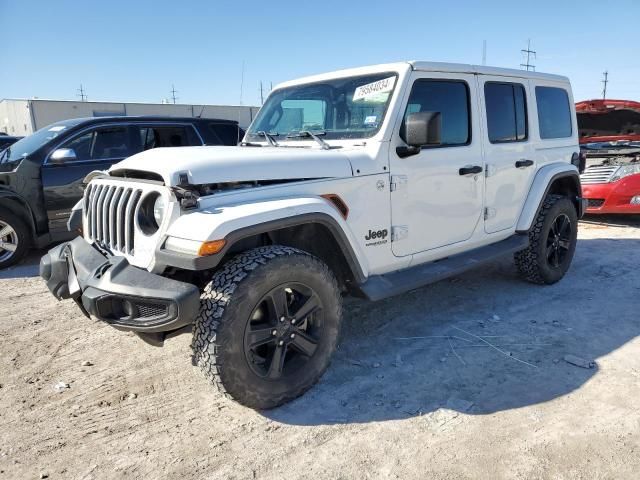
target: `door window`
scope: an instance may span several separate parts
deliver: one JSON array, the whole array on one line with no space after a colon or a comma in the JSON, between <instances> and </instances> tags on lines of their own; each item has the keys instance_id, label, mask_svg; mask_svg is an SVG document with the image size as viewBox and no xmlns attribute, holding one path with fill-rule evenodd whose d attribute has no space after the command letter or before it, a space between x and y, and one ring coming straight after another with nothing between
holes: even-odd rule
<instances>
[{"instance_id":1,"label":"door window","mask_svg":"<svg viewBox=\"0 0 640 480\"><path fill-rule=\"evenodd\" d=\"M76 158L78 161L83 160L91 160L91 149L93 142L95 131L91 131L81 135L82 136L77 137L66 144L61 148L66 148L73 149L76 155Z\"/></svg>"},{"instance_id":2,"label":"door window","mask_svg":"<svg viewBox=\"0 0 640 480\"><path fill-rule=\"evenodd\" d=\"M405 121L408 114L419 112L440 112L442 124L441 137L442 142L440 146L457 146L469 144L471 139L469 104L469 90L466 82L453 80L417 80L412 88L405 113ZM404 120L400 134L404 140Z\"/></svg>"},{"instance_id":3,"label":"door window","mask_svg":"<svg viewBox=\"0 0 640 480\"><path fill-rule=\"evenodd\" d=\"M488 136L491 143L499 143L521 141L527 140L527 125L525 91L523 85L519 84L490 82L485 84L485 102L487 118Z\"/></svg>"},{"instance_id":4,"label":"door window","mask_svg":"<svg viewBox=\"0 0 640 480\"><path fill-rule=\"evenodd\" d=\"M128 134L128 130L126 126L118 126L116 127L106 127L100 128L84 133L79 136L72 139L59 147L73 149L76 155L76 161L101 160L117 159L124 158L132 154Z\"/></svg>"},{"instance_id":5,"label":"door window","mask_svg":"<svg viewBox=\"0 0 640 480\"><path fill-rule=\"evenodd\" d=\"M157 126L148 126L140 127L139 132L142 152L143 151L159 147L176 147L183 146L202 145L190 126L161 126Z\"/></svg>"}]
</instances>

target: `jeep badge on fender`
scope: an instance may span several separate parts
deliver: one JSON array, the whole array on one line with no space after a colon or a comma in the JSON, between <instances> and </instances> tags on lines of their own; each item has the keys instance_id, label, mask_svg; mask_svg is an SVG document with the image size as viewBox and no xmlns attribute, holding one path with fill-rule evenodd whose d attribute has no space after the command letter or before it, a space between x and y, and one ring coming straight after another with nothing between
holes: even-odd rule
<instances>
[{"instance_id":1,"label":"jeep badge on fender","mask_svg":"<svg viewBox=\"0 0 640 480\"><path fill-rule=\"evenodd\" d=\"M290 81L274 88L238 146L157 148L138 153L93 176L71 216L69 228L83 235L52 249L41 260L40 273L57 299L73 298L85 314L156 345L179 333L192 332L193 363L224 393L247 406L258 409L274 408L299 396L314 385L328 367L340 336L342 296L354 294L374 301L418 288L504 255L514 255L517 268L528 282L551 285L565 276L576 248L578 220L585 209L578 170L571 162L574 152L579 152L576 119L569 79L561 76L480 66L421 62L402 62L352 69ZM12 216L0 217L0 245L11 241Z\"/></svg>"},{"instance_id":2,"label":"jeep badge on fender","mask_svg":"<svg viewBox=\"0 0 640 480\"><path fill-rule=\"evenodd\" d=\"M375 239L377 238L384 239L386 238L388 234L388 229L383 229L385 230L381 230L375 231L369 230L368 235L364 237L366 241L367 240Z\"/></svg>"}]
</instances>

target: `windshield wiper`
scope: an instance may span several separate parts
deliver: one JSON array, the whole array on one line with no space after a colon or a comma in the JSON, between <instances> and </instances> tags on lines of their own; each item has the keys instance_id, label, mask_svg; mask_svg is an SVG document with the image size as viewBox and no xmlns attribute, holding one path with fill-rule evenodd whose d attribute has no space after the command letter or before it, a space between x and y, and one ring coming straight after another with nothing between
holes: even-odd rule
<instances>
[{"instance_id":1,"label":"windshield wiper","mask_svg":"<svg viewBox=\"0 0 640 480\"><path fill-rule=\"evenodd\" d=\"M274 147L278 147L279 145L280 144L276 141L274 137L280 135L277 133L272 134L265 132L267 131L259 131L254 133L257 135L261 135L264 136L267 141L270 145Z\"/></svg>"},{"instance_id":2,"label":"windshield wiper","mask_svg":"<svg viewBox=\"0 0 640 480\"><path fill-rule=\"evenodd\" d=\"M329 144L319 137L319 135L326 135L326 132L320 131L314 133L310 131L300 131L296 133L291 133L285 138L311 138L317 142L321 146L323 150L328 150L332 147Z\"/></svg>"}]
</instances>

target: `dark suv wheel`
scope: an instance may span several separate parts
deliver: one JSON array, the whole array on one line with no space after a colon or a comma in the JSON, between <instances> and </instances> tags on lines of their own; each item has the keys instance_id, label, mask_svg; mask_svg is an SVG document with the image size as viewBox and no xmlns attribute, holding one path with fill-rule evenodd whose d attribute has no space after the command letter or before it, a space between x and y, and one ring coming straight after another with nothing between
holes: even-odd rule
<instances>
[{"instance_id":1,"label":"dark suv wheel","mask_svg":"<svg viewBox=\"0 0 640 480\"><path fill-rule=\"evenodd\" d=\"M213 277L201 296L201 312L195 323L193 342L194 361L220 390L242 404L253 408L264 409L275 407L299 396L316 383L328 366L337 343L341 317L341 297L334 275L322 261L307 253L293 248L281 246L269 246L243 252L223 266Z\"/></svg>"},{"instance_id":2,"label":"dark suv wheel","mask_svg":"<svg viewBox=\"0 0 640 480\"><path fill-rule=\"evenodd\" d=\"M563 278L571 263L575 251L577 240L577 214L573 202L567 197L556 195L548 195L529 233L530 244L528 248L515 254L515 263L521 275L530 282L541 284L552 284Z\"/></svg>"},{"instance_id":3,"label":"dark suv wheel","mask_svg":"<svg viewBox=\"0 0 640 480\"><path fill-rule=\"evenodd\" d=\"M22 219L10 211L0 208L0 269L8 267L14 264L23 258L27 252L30 240L29 231Z\"/></svg>"}]
</instances>

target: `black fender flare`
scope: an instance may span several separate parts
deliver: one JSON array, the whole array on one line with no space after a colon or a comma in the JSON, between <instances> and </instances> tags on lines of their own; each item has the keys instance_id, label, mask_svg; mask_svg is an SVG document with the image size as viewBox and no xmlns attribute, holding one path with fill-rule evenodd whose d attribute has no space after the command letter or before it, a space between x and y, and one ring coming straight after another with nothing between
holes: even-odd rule
<instances>
[{"instance_id":1,"label":"black fender flare","mask_svg":"<svg viewBox=\"0 0 640 480\"><path fill-rule=\"evenodd\" d=\"M217 254L204 257L196 257L189 255L172 252L160 248L155 252L158 262L166 265L195 271L215 268L235 244L241 240L261 234L264 234L291 227L314 223L326 227L335 240L347 262L348 267L357 283L363 283L367 278L345 233L331 216L325 213L317 212L282 218L241 228L230 233L225 239L226 243L223 249Z\"/></svg>"},{"instance_id":2,"label":"black fender flare","mask_svg":"<svg viewBox=\"0 0 640 480\"><path fill-rule=\"evenodd\" d=\"M578 218L582 217L586 209L586 202L581 196L581 186L579 173L575 170L567 170L554 174L549 180L542 195L539 200L535 213L532 218L535 219L539 214L545 199L550 192L555 183L559 180L566 179L570 179L576 192L578 192L570 198L574 203L576 207ZM525 233L529 230L517 229L517 233Z\"/></svg>"},{"instance_id":3,"label":"black fender flare","mask_svg":"<svg viewBox=\"0 0 640 480\"><path fill-rule=\"evenodd\" d=\"M12 190L4 189L0 189L0 208L5 208L16 214L24 217L31 232L35 237L36 233L36 228L35 221L32 210L27 201L20 195ZM14 207L17 203L18 208ZM10 201L13 205L9 205Z\"/></svg>"}]
</instances>

